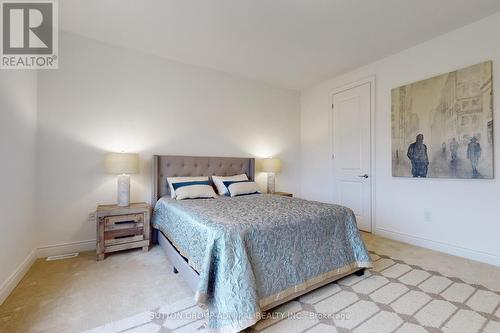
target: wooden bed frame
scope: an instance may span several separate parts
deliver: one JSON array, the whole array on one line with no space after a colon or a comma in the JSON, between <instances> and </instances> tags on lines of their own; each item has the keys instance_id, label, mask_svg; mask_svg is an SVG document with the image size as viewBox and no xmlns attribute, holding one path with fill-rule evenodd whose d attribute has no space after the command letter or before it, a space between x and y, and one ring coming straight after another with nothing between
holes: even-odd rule
<instances>
[{"instance_id":1,"label":"wooden bed frame","mask_svg":"<svg viewBox=\"0 0 500 333\"><path fill-rule=\"evenodd\" d=\"M255 158L207 157L155 155L152 162L152 183L153 187L152 200L152 207L154 207L157 201L162 197L170 194L170 190L166 179L167 177L210 176L214 175L223 176L230 176L245 173L251 181L255 179ZM192 290L196 293L199 283L199 273L189 265L188 259L183 257L167 237L159 230L153 228L153 242L157 242L163 249L172 265L174 273L180 274ZM266 311L287 302L313 290L337 280L341 278L354 273L361 277L364 273L364 268L356 268L343 274L337 275L278 301L265 306L262 310Z\"/></svg>"}]
</instances>

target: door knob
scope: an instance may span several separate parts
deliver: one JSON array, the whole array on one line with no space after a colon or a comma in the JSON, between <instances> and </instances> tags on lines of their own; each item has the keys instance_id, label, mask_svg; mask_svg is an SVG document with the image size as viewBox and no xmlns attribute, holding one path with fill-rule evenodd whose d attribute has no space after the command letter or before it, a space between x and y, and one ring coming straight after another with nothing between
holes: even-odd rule
<instances>
[{"instance_id":1,"label":"door knob","mask_svg":"<svg viewBox=\"0 0 500 333\"><path fill-rule=\"evenodd\" d=\"M364 178L366 178L364 179L369 178L368 174L362 174L364 175L360 175L357 177Z\"/></svg>"}]
</instances>

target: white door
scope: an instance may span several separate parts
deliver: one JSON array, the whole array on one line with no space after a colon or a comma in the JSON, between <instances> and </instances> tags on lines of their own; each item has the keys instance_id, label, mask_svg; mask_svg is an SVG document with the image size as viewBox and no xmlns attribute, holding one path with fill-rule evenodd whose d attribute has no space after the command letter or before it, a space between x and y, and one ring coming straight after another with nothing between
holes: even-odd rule
<instances>
[{"instance_id":1,"label":"white door","mask_svg":"<svg viewBox=\"0 0 500 333\"><path fill-rule=\"evenodd\" d=\"M334 202L352 209L355 213L359 229L364 231L371 232L371 177L370 173L371 167L371 128L370 124L371 106L371 82L333 94L332 112L333 168L333 184Z\"/></svg>"}]
</instances>

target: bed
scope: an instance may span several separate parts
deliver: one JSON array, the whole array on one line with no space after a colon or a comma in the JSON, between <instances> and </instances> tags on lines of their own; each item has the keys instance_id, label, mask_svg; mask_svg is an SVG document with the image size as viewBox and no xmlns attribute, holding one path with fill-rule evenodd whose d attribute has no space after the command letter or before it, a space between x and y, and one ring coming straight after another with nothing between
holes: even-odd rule
<instances>
[{"instance_id":1,"label":"bed","mask_svg":"<svg viewBox=\"0 0 500 333\"><path fill-rule=\"evenodd\" d=\"M172 156L153 156L153 237L165 251L174 268L174 272L180 274L195 293L195 299L200 306L208 309L208 327L211 332L238 332L256 323L263 312L317 288L354 273L361 275L366 267L371 267L371 260L358 231L353 212L346 207L287 197L264 194L259 194L211 199L177 200L171 198L166 178L180 176L229 176L244 173L252 180L255 175L255 160L250 158Z\"/></svg>"}]
</instances>

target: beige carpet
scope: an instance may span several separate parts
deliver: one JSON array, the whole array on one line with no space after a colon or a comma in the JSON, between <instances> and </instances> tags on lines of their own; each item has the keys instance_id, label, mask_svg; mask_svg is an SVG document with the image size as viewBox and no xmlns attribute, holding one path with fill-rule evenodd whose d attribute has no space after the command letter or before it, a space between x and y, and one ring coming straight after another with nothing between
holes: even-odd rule
<instances>
[{"instance_id":1,"label":"beige carpet","mask_svg":"<svg viewBox=\"0 0 500 333\"><path fill-rule=\"evenodd\" d=\"M357 333L424 332L438 332L465 333L481 332L496 333L500 332L500 293L490 290L484 286L469 284L458 278L444 276L438 272L426 270L421 267L371 252L375 266L362 277L350 276L303 296L276 309L269 314L269 319L261 320L248 332L353 332ZM204 313L189 297L172 304L163 306L87 331L87 333L144 332L205 332Z\"/></svg>"},{"instance_id":2,"label":"beige carpet","mask_svg":"<svg viewBox=\"0 0 500 333\"><path fill-rule=\"evenodd\" d=\"M18 286L0 307L0 333L53 332L76 333L111 323L124 326L116 326L116 332L133 327L137 317L147 318L138 327L139 332L144 327L147 333L150 326L143 325L150 321L151 310L170 312L167 307L174 309L182 308L191 301L192 293L180 276L172 273L172 267L159 247L153 247L147 254L139 250L132 250L111 255L103 261L96 262L94 252L81 253L78 258L47 262L42 259L37 260ZM475 300L474 296L483 298L486 305L490 298L481 296L486 289L500 291L500 268L386 239L370 234L363 233L364 240L370 250L412 265L417 265L428 271L435 271L447 277L457 277L480 292L476 291L470 295L472 305ZM367 297L371 298L372 294L364 294L347 289L357 286L340 284L336 290L325 289L326 296L325 300L318 298L316 303L308 302L303 298L298 302L289 302L284 311L310 311L310 305L318 312L326 311L320 306L327 304L329 299L342 292L353 293L360 299L346 307L355 305ZM493 321L486 316L478 312L481 317L488 319L484 324L484 328L492 329L494 321L498 321L498 308ZM288 331L281 326L294 321L286 320L270 326L268 330ZM188 322L177 321L175 326L190 331L194 326L183 326ZM299 325L308 325L309 320L301 320ZM444 298L448 293L444 289L439 296ZM312 320L317 330L324 328ZM324 320L320 324L329 325L330 321ZM326 332L334 332L331 324ZM164 323L157 319L153 324ZM373 279L379 272L372 272ZM257 328L262 330L264 321ZM486 287L475 288L475 284ZM450 292L455 291L449 284ZM378 312L367 319L374 318ZM342 331L339 325L336 331ZM457 312L464 309L457 307ZM387 280L392 278L383 276Z\"/></svg>"}]
</instances>

